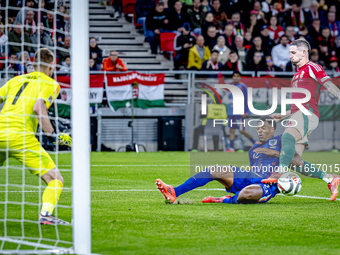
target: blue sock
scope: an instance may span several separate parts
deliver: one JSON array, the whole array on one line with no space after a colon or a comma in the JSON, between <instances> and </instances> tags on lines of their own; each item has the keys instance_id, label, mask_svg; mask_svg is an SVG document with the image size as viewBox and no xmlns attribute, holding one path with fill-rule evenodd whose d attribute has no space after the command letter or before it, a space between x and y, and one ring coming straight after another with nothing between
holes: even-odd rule
<instances>
[{"instance_id":1,"label":"blue sock","mask_svg":"<svg viewBox=\"0 0 340 255\"><path fill-rule=\"evenodd\" d=\"M230 140L230 148L234 149L234 140Z\"/></svg>"},{"instance_id":2,"label":"blue sock","mask_svg":"<svg viewBox=\"0 0 340 255\"><path fill-rule=\"evenodd\" d=\"M174 188L177 197L181 195L198 187L204 186L205 185L211 181L213 181L213 178L209 170L207 169L204 170L207 172L200 172L195 175L191 177L182 184L177 187Z\"/></svg>"},{"instance_id":3,"label":"blue sock","mask_svg":"<svg viewBox=\"0 0 340 255\"><path fill-rule=\"evenodd\" d=\"M225 198L223 201L223 203L236 204L238 204L237 197L238 199L239 192L235 193L235 195L229 198Z\"/></svg>"},{"instance_id":4,"label":"blue sock","mask_svg":"<svg viewBox=\"0 0 340 255\"><path fill-rule=\"evenodd\" d=\"M251 137L248 139L254 144L255 144L255 140Z\"/></svg>"}]
</instances>

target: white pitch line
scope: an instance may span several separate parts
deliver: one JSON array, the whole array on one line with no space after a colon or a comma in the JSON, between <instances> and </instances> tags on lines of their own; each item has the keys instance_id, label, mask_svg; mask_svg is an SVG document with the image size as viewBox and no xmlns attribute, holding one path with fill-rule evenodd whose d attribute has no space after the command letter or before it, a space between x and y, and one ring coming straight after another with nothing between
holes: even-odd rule
<instances>
[{"instance_id":1,"label":"white pitch line","mask_svg":"<svg viewBox=\"0 0 340 255\"><path fill-rule=\"evenodd\" d=\"M309 196L298 195L294 195L293 197L306 198L315 199L330 200L330 198L321 197ZM340 201L340 199L335 199L338 201ZM285 196L282 194L277 194L280 195Z\"/></svg>"},{"instance_id":2,"label":"white pitch line","mask_svg":"<svg viewBox=\"0 0 340 255\"><path fill-rule=\"evenodd\" d=\"M145 190L139 189L131 189L127 190L121 189L123 190L91 190L91 192L155 192L159 190L157 189L143 189ZM297 195L293 195L295 196L290 196L293 197L304 198L315 199L326 200L330 200L330 198L322 197L309 196ZM213 189L196 189L192 191L225 191L225 189L215 188L211 188ZM32 193L37 192L39 191L31 190L27 190L29 191L25 191L25 193ZM23 191L7 191L10 193L18 193ZM66 190L63 192L70 192L70 190ZM6 191L0 191L0 193L4 193ZM283 194L279 194L277 195L284 196ZM340 199L336 199L336 201L340 201Z\"/></svg>"}]
</instances>

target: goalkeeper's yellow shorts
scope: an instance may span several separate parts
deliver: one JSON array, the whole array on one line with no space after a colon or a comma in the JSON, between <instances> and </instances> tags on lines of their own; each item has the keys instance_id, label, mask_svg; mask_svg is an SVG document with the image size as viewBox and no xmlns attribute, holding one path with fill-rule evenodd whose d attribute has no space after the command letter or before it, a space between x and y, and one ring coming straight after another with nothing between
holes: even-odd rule
<instances>
[{"instance_id":1,"label":"goalkeeper's yellow shorts","mask_svg":"<svg viewBox=\"0 0 340 255\"><path fill-rule=\"evenodd\" d=\"M25 138L21 135L16 135L13 137L9 138L9 140L0 139L0 165L2 167L8 156L16 159L23 164L29 169L32 174L36 175L40 173L41 176L56 167L55 163L50 156L41 145L34 135L26 135ZM8 149L8 154L6 153Z\"/></svg>"}]
</instances>

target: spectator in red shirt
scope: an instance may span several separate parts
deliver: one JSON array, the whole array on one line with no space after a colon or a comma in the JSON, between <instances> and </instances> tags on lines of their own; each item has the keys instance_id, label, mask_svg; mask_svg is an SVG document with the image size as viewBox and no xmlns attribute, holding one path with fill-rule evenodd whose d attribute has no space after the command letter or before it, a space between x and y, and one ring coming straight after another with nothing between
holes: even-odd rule
<instances>
[{"instance_id":1,"label":"spectator in red shirt","mask_svg":"<svg viewBox=\"0 0 340 255\"><path fill-rule=\"evenodd\" d=\"M110 51L110 56L104 59L103 64L103 70L106 71L128 71L128 69L120 58L118 58L118 54L117 51L113 50L114 51Z\"/></svg>"}]
</instances>

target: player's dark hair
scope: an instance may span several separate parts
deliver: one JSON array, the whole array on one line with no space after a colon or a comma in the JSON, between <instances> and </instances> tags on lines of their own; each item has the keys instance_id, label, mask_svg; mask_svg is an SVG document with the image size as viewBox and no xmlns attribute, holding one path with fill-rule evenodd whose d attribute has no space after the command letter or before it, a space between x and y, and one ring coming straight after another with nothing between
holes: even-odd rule
<instances>
[{"instance_id":1,"label":"player's dark hair","mask_svg":"<svg viewBox=\"0 0 340 255\"><path fill-rule=\"evenodd\" d=\"M158 2L156 5L156 7L160 6L164 6L164 3L162 2Z\"/></svg>"},{"instance_id":2,"label":"player's dark hair","mask_svg":"<svg viewBox=\"0 0 340 255\"><path fill-rule=\"evenodd\" d=\"M267 122L272 126L273 126L276 131L276 123L273 117L269 115L264 115L266 116L261 116L259 120L264 121L262 122ZM271 121L268 121L269 120Z\"/></svg>"},{"instance_id":3,"label":"player's dark hair","mask_svg":"<svg viewBox=\"0 0 340 255\"><path fill-rule=\"evenodd\" d=\"M309 56L311 52L311 48L310 45L307 40L303 39L298 39L294 41L289 45L292 46L300 47L302 46L307 48L307 52Z\"/></svg>"}]
</instances>

